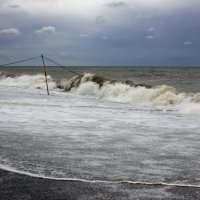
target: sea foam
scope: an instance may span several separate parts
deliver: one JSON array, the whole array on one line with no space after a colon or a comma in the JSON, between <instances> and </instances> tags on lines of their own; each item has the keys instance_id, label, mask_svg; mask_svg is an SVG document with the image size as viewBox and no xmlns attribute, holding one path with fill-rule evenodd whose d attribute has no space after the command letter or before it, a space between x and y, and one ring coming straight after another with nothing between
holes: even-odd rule
<instances>
[{"instance_id":1,"label":"sea foam","mask_svg":"<svg viewBox=\"0 0 200 200\"><path fill-rule=\"evenodd\" d=\"M47 77L48 81L49 89L54 90L59 88L65 91L82 95L94 96L101 99L108 101L122 103L126 103L136 105L154 107L165 110L171 109L180 111L181 113L185 113L200 114L200 93L178 93L175 87L167 85L160 85L152 87L148 85L144 84L139 84L135 81L121 81L108 79L91 74L86 74L83 76L75 76L70 79L64 79L57 84L50 76ZM23 75L14 77L6 76L1 76L0 85L6 86L25 87L45 89L46 88L44 75L40 74L35 75Z\"/></svg>"},{"instance_id":2,"label":"sea foam","mask_svg":"<svg viewBox=\"0 0 200 200\"><path fill-rule=\"evenodd\" d=\"M38 75L30 75L12 76L8 76L10 75L5 76L1 76L0 81L0 85L3 86L21 87L26 87L42 89L46 88L45 78L44 75L40 74L36 74ZM51 76L48 75L47 77L49 88L50 89L54 89L58 86L56 86L56 82L53 81Z\"/></svg>"},{"instance_id":3,"label":"sea foam","mask_svg":"<svg viewBox=\"0 0 200 200\"><path fill-rule=\"evenodd\" d=\"M105 79L105 82L101 81L101 84L93 79L94 75L92 74L87 74L82 77L75 77L65 82L63 87L68 91L69 90L74 93L82 95L90 95L95 96L102 99L114 102L125 103L129 103L129 104L146 106L157 107L164 109L177 109L184 113L200 113L200 93L178 93L175 87L165 85L161 85L150 88L148 85L148 87L144 84L131 83L131 85L124 82L116 81L110 81Z\"/></svg>"}]
</instances>

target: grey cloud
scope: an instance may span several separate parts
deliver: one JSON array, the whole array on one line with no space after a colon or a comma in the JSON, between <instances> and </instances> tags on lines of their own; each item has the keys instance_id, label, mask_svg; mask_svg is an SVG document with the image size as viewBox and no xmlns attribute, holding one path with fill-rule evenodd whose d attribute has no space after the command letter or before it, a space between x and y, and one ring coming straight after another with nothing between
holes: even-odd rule
<instances>
[{"instance_id":1,"label":"grey cloud","mask_svg":"<svg viewBox=\"0 0 200 200\"><path fill-rule=\"evenodd\" d=\"M98 24L102 24L106 22L106 19L101 15L100 15L95 18L95 22Z\"/></svg>"},{"instance_id":2,"label":"grey cloud","mask_svg":"<svg viewBox=\"0 0 200 200\"><path fill-rule=\"evenodd\" d=\"M83 33L80 35L82 38L89 38L91 36L89 34Z\"/></svg>"},{"instance_id":3,"label":"grey cloud","mask_svg":"<svg viewBox=\"0 0 200 200\"><path fill-rule=\"evenodd\" d=\"M0 0L0 7L4 6L6 3L6 1L4 0Z\"/></svg>"},{"instance_id":4,"label":"grey cloud","mask_svg":"<svg viewBox=\"0 0 200 200\"><path fill-rule=\"evenodd\" d=\"M20 5L14 4L12 5L7 6L10 8L11 8L15 9L20 8Z\"/></svg>"},{"instance_id":5,"label":"grey cloud","mask_svg":"<svg viewBox=\"0 0 200 200\"><path fill-rule=\"evenodd\" d=\"M122 1L112 1L112 2L105 4L105 6L110 7L114 7L114 8L123 6L126 4Z\"/></svg>"},{"instance_id":6,"label":"grey cloud","mask_svg":"<svg viewBox=\"0 0 200 200\"><path fill-rule=\"evenodd\" d=\"M19 30L15 28L10 28L8 29L4 29L0 30L0 35L6 36L9 35L14 35L15 36L20 34Z\"/></svg>"},{"instance_id":7,"label":"grey cloud","mask_svg":"<svg viewBox=\"0 0 200 200\"><path fill-rule=\"evenodd\" d=\"M191 41L188 41L184 42L184 45L187 46L191 46L192 44L192 42Z\"/></svg>"},{"instance_id":8,"label":"grey cloud","mask_svg":"<svg viewBox=\"0 0 200 200\"><path fill-rule=\"evenodd\" d=\"M100 39L105 40L107 40L109 38L106 34L105 36L101 36Z\"/></svg>"},{"instance_id":9,"label":"grey cloud","mask_svg":"<svg viewBox=\"0 0 200 200\"><path fill-rule=\"evenodd\" d=\"M5 4L0 12L0 50L7 51L3 54L9 55L9 51L25 57L36 55L40 52L49 55L59 55L60 52L65 52L70 49L70 55L61 55L60 60L64 63L75 65L82 64L86 65L92 63L96 65L107 64L116 65L120 64L139 65L185 65L184 58L189 54L194 57L189 62L199 64L200 60L198 53L200 46L199 41L200 23L198 19L200 18L199 10L192 10L188 9L181 11L181 10L168 13L157 12L153 9L146 9L135 6L127 6L115 8L121 4L117 4L120 0L105 0L104 5L100 7L98 12L93 12L88 18L80 16L75 13L58 14L48 13L43 17L44 13L34 15L28 12L18 12L24 9L24 6L16 0L15 3ZM21 33L14 31L10 31L10 28L17 27L23 35L23 37L15 36ZM7 6L17 4L22 6L18 9L10 8ZM17 45L22 45L21 49L13 49ZM129 2L132 0L121 0L125 2ZM6 62L6 57L0 58ZM178 57L175 61L174 54ZM105 6L106 1L109 5ZM38 8L34 6L33 10ZM1 35L10 35L9 37Z\"/></svg>"},{"instance_id":10,"label":"grey cloud","mask_svg":"<svg viewBox=\"0 0 200 200\"><path fill-rule=\"evenodd\" d=\"M156 28L152 27L148 29L148 32L154 32L156 30L154 29Z\"/></svg>"},{"instance_id":11,"label":"grey cloud","mask_svg":"<svg viewBox=\"0 0 200 200\"><path fill-rule=\"evenodd\" d=\"M150 35L148 35L147 37L146 35L146 39L154 39L154 36Z\"/></svg>"},{"instance_id":12,"label":"grey cloud","mask_svg":"<svg viewBox=\"0 0 200 200\"><path fill-rule=\"evenodd\" d=\"M52 26L45 26L47 27L43 27L40 29L35 31L35 34L41 35L45 35L43 34L47 35L51 35L55 34L56 30L56 28Z\"/></svg>"}]
</instances>

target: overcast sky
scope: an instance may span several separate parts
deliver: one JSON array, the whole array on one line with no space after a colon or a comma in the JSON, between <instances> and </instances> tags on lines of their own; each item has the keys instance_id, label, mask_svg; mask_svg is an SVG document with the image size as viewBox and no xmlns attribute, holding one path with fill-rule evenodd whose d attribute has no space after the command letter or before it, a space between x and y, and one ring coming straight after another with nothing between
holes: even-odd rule
<instances>
[{"instance_id":1,"label":"overcast sky","mask_svg":"<svg viewBox=\"0 0 200 200\"><path fill-rule=\"evenodd\" d=\"M36 56L42 53L51 58L64 65L117 65L146 66L200 66L200 0L106 0L0 0L0 62L1 64L11 61Z\"/></svg>"}]
</instances>

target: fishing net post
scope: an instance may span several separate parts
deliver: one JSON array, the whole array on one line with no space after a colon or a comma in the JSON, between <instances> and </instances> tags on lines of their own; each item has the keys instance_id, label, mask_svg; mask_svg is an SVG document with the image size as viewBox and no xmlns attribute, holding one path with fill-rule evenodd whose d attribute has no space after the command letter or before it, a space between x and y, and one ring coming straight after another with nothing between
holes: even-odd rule
<instances>
[{"instance_id":1,"label":"fishing net post","mask_svg":"<svg viewBox=\"0 0 200 200\"><path fill-rule=\"evenodd\" d=\"M41 54L42 62L43 62L44 72L46 85L47 91L48 96L49 95L49 91L47 77L47 72L45 63L43 54Z\"/></svg>"}]
</instances>

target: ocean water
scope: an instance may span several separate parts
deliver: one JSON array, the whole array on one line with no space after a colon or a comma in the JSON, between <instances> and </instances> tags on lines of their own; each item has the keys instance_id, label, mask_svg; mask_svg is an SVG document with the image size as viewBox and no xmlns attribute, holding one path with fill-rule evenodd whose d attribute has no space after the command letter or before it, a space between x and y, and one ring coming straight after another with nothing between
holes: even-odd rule
<instances>
[{"instance_id":1,"label":"ocean water","mask_svg":"<svg viewBox=\"0 0 200 200\"><path fill-rule=\"evenodd\" d=\"M50 92L49 97L46 93L45 79L41 69L37 67L0 67L0 167L38 177L57 179L107 182L138 182L142 184L154 184L158 183L200 187L200 105L200 68L144 68L122 67L75 67L70 69L85 75L79 79L81 84L71 87L74 75L70 72L61 70L55 67L48 67L48 80ZM93 74L106 78L119 81L114 83L105 82L102 86L90 80ZM130 86L124 83L124 80L151 85L152 88ZM69 92L64 90L70 86ZM62 84L62 89L57 87Z\"/></svg>"}]
</instances>

